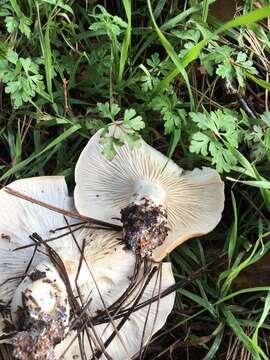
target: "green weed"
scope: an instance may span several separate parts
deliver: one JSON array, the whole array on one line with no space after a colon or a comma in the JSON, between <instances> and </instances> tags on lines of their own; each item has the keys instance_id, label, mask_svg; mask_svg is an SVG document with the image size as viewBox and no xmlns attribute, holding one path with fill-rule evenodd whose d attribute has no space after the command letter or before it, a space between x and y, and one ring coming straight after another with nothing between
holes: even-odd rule
<instances>
[{"instance_id":1,"label":"green weed","mask_svg":"<svg viewBox=\"0 0 270 360\"><path fill-rule=\"evenodd\" d=\"M64 174L72 188L74 167L79 154L89 137L103 127L104 156L112 160L117 146L121 146L126 139L132 147L140 146L139 133L150 143L186 169L191 169L197 166L213 166L221 173L226 183L226 205L222 221L214 231L202 240L194 239L175 250L170 256L178 286L174 311L163 330L153 339L144 356L148 359L188 358L193 359L269 359L269 344L270 324L268 319L270 282L269 264L270 232L269 223L270 201L270 166L269 57L270 48L269 27L270 6L268 1L244 1L231 20L224 24L212 9L213 0L97 1L30 0L26 1L0 0L0 178L2 186L14 178L51 174ZM107 125L122 119L120 139L108 134Z\"/></svg>"}]
</instances>

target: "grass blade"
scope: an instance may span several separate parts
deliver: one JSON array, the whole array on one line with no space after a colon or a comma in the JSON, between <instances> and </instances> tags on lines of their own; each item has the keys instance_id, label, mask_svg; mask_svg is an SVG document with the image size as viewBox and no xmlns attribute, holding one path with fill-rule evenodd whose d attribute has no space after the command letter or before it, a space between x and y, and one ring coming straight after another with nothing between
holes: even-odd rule
<instances>
[{"instance_id":1,"label":"grass blade","mask_svg":"<svg viewBox=\"0 0 270 360\"><path fill-rule=\"evenodd\" d=\"M231 190L232 202L234 217L234 219L229 235L228 257L229 268L230 267L233 256L237 241L237 229L238 219L236 201L233 193Z\"/></svg>"},{"instance_id":2,"label":"grass blade","mask_svg":"<svg viewBox=\"0 0 270 360\"><path fill-rule=\"evenodd\" d=\"M270 189L270 182L266 180L257 180L259 181L253 180L239 180L231 177L227 177L228 180L235 182L241 183L249 186L256 187L262 189Z\"/></svg>"},{"instance_id":3,"label":"grass blade","mask_svg":"<svg viewBox=\"0 0 270 360\"><path fill-rule=\"evenodd\" d=\"M122 81L123 73L124 69L127 58L131 40L131 31L132 33L131 22L132 17L131 14L131 4L130 0L122 0L125 10L128 22L128 24L127 28L125 32L124 40L122 45L120 59L119 67L118 82Z\"/></svg>"},{"instance_id":4,"label":"grass blade","mask_svg":"<svg viewBox=\"0 0 270 360\"><path fill-rule=\"evenodd\" d=\"M270 6L266 6L266 7L261 8L245 14L238 17L230 21L229 21L220 27L214 34L218 34L222 32L236 27L245 25L246 26L259 21L269 16L270 14Z\"/></svg>"},{"instance_id":5,"label":"grass blade","mask_svg":"<svg viewBox=\"0 0 270 360\"><path fill-rule=\"evenodd\" d=\"M268 315L270 310L270 291L269 291L265 300L264 310L263 311L261 315L261 317L257 325L252 337L253 346L258 347L258 332L261 326L262 326Z\"/></svg>"},{"instance_id":6,"label":"grass blade","mask_svg":"<svg viewBox=\"0 0 270 360\"><path fill-rule=\"evenodd\" d=\"M17 164L5 173L0 179L0 181L2 181L18 172L35 159L37 158L49 150L53 148L69 137L81 128L81 124L76 124L71 127L65 131L60 135L52 141L42 150L38 153L34 153L29 157L21 162Z\"/></svg>"},{"instance_id":7,"label":"grass blade","mask_svg":"<svg viewBox=\"0 0 270 360\"><path fill-rule=\"evenodd\" d=\"M202 18L203 22L206 22L207 20L209 7L210 3L209 0L205 0L203 1L203 5Z\"/></svg>"},{"instance_id":8,"label":"grass blade","mask_svg":"<svg viewBox=\"0 0 270 360\"><path fill-rule=\"evenodd\" d=\"M208 352L203 358L202 360L212 360L217 352L222 342L223 337L224 333L224 330L223 325L221 331L219 330L218 334L216 335L215 339Z\"/></svg>"},{"instance_id":9,"label":"grass blade","mask_svg":"<svg viewBox=\"0 0 270 360\"><path fill-rule=\"evenodd\" d=\"M233 331L235 335L244 345L252 354L252 355L256 357L258 350L265 360L268 359L261 349L258 347L254 348L254 346L251 340L245 333L238 320L237 319L225 304L222 308L223 314L224 314L227 321L227 323L231 328Z\"/></svg>"},{"instance_id":10,"label":"grass blade","mask_svg":"<svg viewBox=\"0 0 270 360\"><path fill-rule=\"evenodd\" d=\"M248 25L254 23L263 19L270 15L270 6L265 7L240 16L235 19L228 22L220 27L213 33L212 37L208 38L202 40L191 49L186 55L183 61L183 66L185 67L193 61L198 57L201 51L211 38L224 31L243 25ZM162 82L159 87L163 88L166 87L180 72L178 67L177 67L171 71Z\"/></svg>"},{"instance_id":11,"label":"grass blade","mask_svg":"<svg viewBox=\"0 0 270 360\"><path fill-rule=\"evenodd\" d=\"M270 83L255 76L251 74L250 75L247 71L246 75L247 77L248 78L253 81L257 84L263 88L267 90L270 90Z\"/></svg>"},{"instance_id":12,"label":"grass blade","mask_svg":"<svg viewBox=\"0 0 270 360\"><path fill-rule=\"evenodd\" d=\"M150 0L147 0L148 7L150 15L151 20L157 33L160 40L163 46L174 63L177 67L178 71L179 74L180 72L182 76L186 83L187 88L188 90L190 101L191 106L190 104L191 109L194 109L194 101L190 84L187 72L186 72L182 63L178 56L173 47L163 34L156 23L152 10L151 4Z\"/></svg>"},{"instance_id":13,"label":"grass blade","mask_svg":"<svg viewBox=\"0 0 270 360\"><path fill-rule=\"evenodd\" d=\"M201 298L200 296L196 295L189 291L184 289L178 289L178 292L190 299L201 306L209 311L212 315L212 316L216 317L216 312L212 304L205 299Z\"/></svg>"},{"instance_id":14,"label":"grass blade","mask_svg":"<svg viewBox=\"0 0 270 360\"><path fill-rule=\"evenodd\" d=\"M52 57L50 41L50 28L51 20L49 19L47 23L44 40L44 59L45 69L47 88L48 92L52 102L53 102L52 85Z\"/></svg>"}]
</instances>

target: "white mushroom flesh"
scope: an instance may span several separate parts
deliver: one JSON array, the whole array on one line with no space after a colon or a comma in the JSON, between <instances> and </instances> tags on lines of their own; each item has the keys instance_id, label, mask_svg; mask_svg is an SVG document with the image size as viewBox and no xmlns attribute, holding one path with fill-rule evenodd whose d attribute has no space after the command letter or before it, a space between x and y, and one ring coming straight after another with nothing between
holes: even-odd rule
<instances>
[{"instance_id":1,"label":"white mushroom flesh","mask_svg":"<svg viewBox=\"0 0 270 360\"><path fill-rule=\"evenodd\" d=\"M11 314L13 322L18 332L13 339L13 355L15 359L20 359L37 358L50 360L55 359L53 349L56 344L62 341L65 335L65 327L67 326L69 318L69 304L65 285L52 265L46 264L42 264L30 272L23 280L16 290L11 303Z\"/></svg>"}]
</instances>

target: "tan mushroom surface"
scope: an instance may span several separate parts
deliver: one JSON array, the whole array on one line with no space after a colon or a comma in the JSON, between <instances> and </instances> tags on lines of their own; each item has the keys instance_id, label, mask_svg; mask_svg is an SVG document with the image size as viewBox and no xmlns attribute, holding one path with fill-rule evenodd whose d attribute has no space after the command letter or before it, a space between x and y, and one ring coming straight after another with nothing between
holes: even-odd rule
<instances>
[{"instance_id":1,"label":"tan mushroom surface","mask_svg":"<svg viewBox=\"0 0 270 360\"><path fill-rule=\"evenodd\" d=\"M131 149L127 143L120 147L116 148L116 156L111 160L107 160L103 154L103 147L100 142L102 130L99 130L90 140L82 152L76 166L75 173L76 186L74 195L75 205L78 211L84 215L115 224L124 224L124 234L133 250L139 249L142 256L150 257L155 261L160 261L177 246L190 238L206 234L215 228L220 220L224 204L224 185L219 175L215 170L205 167L191 171L185 171L171 160L142 140L139 148ZM118 136L117 123L109 126L109 135ZM146 223L149 219L153 226L147 227ZM138 218L137 224L134 214L137 210ZM135 231L130 227L130 223L134 225ZM154 229L158 229L156 237ZM136 237L133 233L138 230ZM141 249L146 246L146 251Z\"/></svg>"},{"instance_id":2,"label":"tan mushroom surface","mask_svg":"<svg viewBox=\"0 0 270 360\"><path fill-rule=\"evenodd\" d=\"M64 359L74 359L74 354L82 358L78 339L82 340L88 359L93 356L92 349L99 351L121 320L117 315L122 311L128 310L136 300L147 277L142 268L134 279L136 257L132 251L128 250L122 242L122 233L117 231L97 230L86 228L80 229L71 234L67 234L67 224L74 225L75 220L41 206L11 195L2 189L0 195L1 218L0 223L0 304L4 307L11 302L11 312L7 309L0 320L0 342L14 344L13 358L22 359L29 357L29 349L42 355L46 354L45 359L54 359L65 353ZM131 313L128 320L119 331L108 346L107 351L113 359L126 359L133 356L165 322L172 309L174 301L174 293L145 306ZM41 177L15 181L8 187L35 199L69 211L74 211L73 200L69 196L64 177ZM50 260L46 247L41 244L36 250L30 237L34 232L44 240L51 240L47 243L59 257L66 268L72 291L79 304L80 310L85 312L90 319L98 319L101 313L105 313L103 321L96 321L94 328L86 326L79 327L77 331L71 331L69 327L78 315L74 313L67 293L66 284L61 275ZM170 264L165 262L149 282L138 301L139 304L159 294L168 287L175 284ZM106 315L109 307L116 303L121 299L121 308L116 306L110 316ZM19 322L21 307L26 321ZM132 277L134 283L131 292L130 287ZM93 334L89 343L88 333ZM70 339L74 337L74 341L70 347ZM43 327L39 329L40 321ZM152 268L151 262L147 267ZM101 358L105 358L101 351Z\"/></svg>"}]
</instances>

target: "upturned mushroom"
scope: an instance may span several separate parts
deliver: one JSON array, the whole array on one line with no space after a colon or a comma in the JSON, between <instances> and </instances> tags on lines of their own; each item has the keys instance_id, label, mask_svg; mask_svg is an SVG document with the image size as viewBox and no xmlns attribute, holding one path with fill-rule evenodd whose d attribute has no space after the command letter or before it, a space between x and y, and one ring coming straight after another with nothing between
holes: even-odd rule
<instances>
[{"instance_id":1,"label":"upturned mushroom","mask_svg":"<svg viewBox=\"0 0 270 360\"><path fill-rule=\"evenodd\" d=\"M173 306L175 293L159 298L160 293L174 283L172 271L169 263L164 263L152 278L148 277L153 266L146 263L147 273L143 272L142 268L136 273L136 256L129 250L125 249L121 241L121 232L89 229L77 227L74 219L42 206L43 202L70 212L74 210L73 199L69 197L64 177L42 177L15 181L8 186L14 190L39 201L40 205L12 195L0 189L0 205L1 209L0 228L0 302L3 315L0 319L0 342L13 344L13 357L17 359L57 359L61 356L68 360L77 357L84 358L83 353L89 358L97 356L104 360L108 354L113 359L130 359L164 323ZM51 257L51 251L64 267L64 272L59 272L58 266ZM128 321L122 321L128 312ZM155 300L151 301L152 296L156 296ZM139 306L146 301L147 305ZM74 298L78 306L74 306ZM74 295L71 299L70 292Z\"/></svg>"},{"instance_id":2,"label":"upturned mushroom","mask_svg":"<svg viewBox=\"0 0 270 360\"><path fill-rule=\"evenodd\" d=\"M123 225L123 235L126 242L132 249L142 257L148 257L155 261L160 261L177 246L190 238L207 234L219 223L224 205L224 185L216 171L208 167L197 168L192 171L185 171L172 161L141 139L141 146L132 150L126 141L123 146L116 148L116 156L111 160L107 160L103 154L103 147L101 143L101 135L103 130L99 130L89 141L80 156L75 169L75 177L76 185L74 194L75 206L81 214L111 223ZM109 126L108 136L121 137L119 126L126 126L117 122Z\"/></svg>"}]
</instances>

